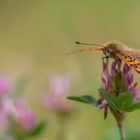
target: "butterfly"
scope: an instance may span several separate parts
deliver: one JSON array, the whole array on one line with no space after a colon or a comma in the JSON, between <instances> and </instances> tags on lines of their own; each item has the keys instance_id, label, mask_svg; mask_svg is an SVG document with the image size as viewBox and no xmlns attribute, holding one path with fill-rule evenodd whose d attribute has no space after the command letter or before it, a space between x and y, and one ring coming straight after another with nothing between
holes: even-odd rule
<instances>
[{"instance_id":1,"label":"butterfly","mask_svg":"<svg viewBox=\"0 0 140 140\"><path fill-rule=\"evenodd\" d=\"M98 44L94 44L84 43L76 42L77 44L86 45L93 45L97 47L94 47L86 48L71 52L65 53L68 55L78 52L82 52L99 51L103 51L103 52L105 56L105 57L102 58L118 58L120 59L129 66L133 68L136 72L140 73L140 50L133 49L129 48L125 45L115 41L110 41L102 45Z\"/></svg>"}]
</instances>

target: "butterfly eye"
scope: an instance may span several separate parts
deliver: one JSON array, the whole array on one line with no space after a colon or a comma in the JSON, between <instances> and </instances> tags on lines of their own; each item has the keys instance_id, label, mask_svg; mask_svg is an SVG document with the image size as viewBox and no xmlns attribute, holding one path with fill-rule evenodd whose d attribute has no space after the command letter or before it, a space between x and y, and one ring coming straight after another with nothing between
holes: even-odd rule
<instances>
[{"instance_id":1,"label":"butterfly eye","mask_svg":"<svg viewBox=\"0 0 140 140\"><path fill-rule=\"evenodd\" d=\"M113 54L112 48L106 48L104 52L107 57L111 57Z\"/></svg>"},{"instance_id":2,"label":"butterfly eye","mask_svg":"<svg viewBox=\"0 0 140 140\"><path fill-rule=\"evenodd\" d=\"M107 51L108 53L112 53L112 48L108 48Z\"/></svg>"}]
</instances>

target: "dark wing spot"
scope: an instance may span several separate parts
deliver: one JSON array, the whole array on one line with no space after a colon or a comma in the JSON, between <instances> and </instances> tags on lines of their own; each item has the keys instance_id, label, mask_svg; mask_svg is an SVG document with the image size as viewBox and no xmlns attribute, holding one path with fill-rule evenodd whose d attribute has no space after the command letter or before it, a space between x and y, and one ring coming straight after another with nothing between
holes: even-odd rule
<instances>
[{"instance_id":1,"label":"dark wing spot","mask_svg":"<svg viewBox=\"0 0 140 140\"><path fill-rule=\"evenodd\" d=\"M136 61L135 60L135 58L131 56L125 56L127 55L123 56L125 61L130 62Z\"/></svg>"},{"instance_id":2,"label":"dark wing spot","mask_svg":"<svg viewBox=\"0 0 140 140\"><path fill-rule=\"evenodd\" d=\"M137 65L135 64L130 64L128 63L131 67L136 68L137 68Z\"/></svg>"},{"instance_id":3,"label":"dark wing spot","mask_svg":"<svg viewBox=\"0 0 140 140\"><path fill-rule=\"evenodd\" d=\"M134 61L132 62L134 63L129 63L128 61L128 64L132 67L138 72L140 72L140 61L136 60Z\"/></svg>"}]
</instances>

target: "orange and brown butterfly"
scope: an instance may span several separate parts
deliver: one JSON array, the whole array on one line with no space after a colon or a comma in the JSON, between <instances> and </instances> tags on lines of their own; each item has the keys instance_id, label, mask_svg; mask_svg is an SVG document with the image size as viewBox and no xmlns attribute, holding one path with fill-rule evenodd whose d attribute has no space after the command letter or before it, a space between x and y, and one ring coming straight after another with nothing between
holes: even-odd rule
<instances>
[{"instance_id":1,"label":"orange and brown butterfly","mask_svg":"<svg viewBox=\"0 0 140 140\"><path fill-rule=\"evenodd\" d=\"M97 47L94 47L86 48L71 52L65 54L69 55L77 52L82 52L99 51L103 51L104 54L106 58L110 58L110 57L114 58L118 58L120 59L129 66L135 69L136 72L140 73L140 50L137 50L129 48L123 44L120 43L115 41L110 41L102 45L97 44L93 44L85 43L76 42L77 44L86 45L93 45Z\"/></svg>"}]
</instances>

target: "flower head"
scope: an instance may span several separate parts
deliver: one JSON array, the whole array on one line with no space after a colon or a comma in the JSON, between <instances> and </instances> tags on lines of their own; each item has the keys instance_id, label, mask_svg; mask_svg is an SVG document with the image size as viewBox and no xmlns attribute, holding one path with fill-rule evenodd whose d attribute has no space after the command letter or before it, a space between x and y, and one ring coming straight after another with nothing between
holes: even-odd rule
<instances>
[{"instance_id":1,"label":"flower head","mask_svg":"<svg viewBox=\"0 0 140 140\"><path fill-rule=\"evenodd\" d=\"M4 77L0 77L0 95L2 95L9 91L10 89L10 84L8 80Z\"/></svg>"},{"instance_id":2,"label":"flower head","mask_svg":"<svg viewBox=\"0 0 140 140\"><path fill-rule=\"evenodd\" d=\"M35 114L32 111L30 107L26 102L25 98L24 98L21 96L13 95L16 93L12 92L9 92L11 90L9 82L4 78L0 78L0 128L1 132L0 139L7 140L14 140L21 139L21 136L27 137L40 135L43 131L46 125L44 121L37 122ZM9 96L8 92L11 94Z\"/></svg>"},{"instance_id":3,"label":"flower head","mask_svg":"<svg viewBox=\"0 0 140 140\"><path fill-rule=\"evenodd\" d=\"M29 107L25 101L26 100L24 100L21 98L17 99L16 99L13 104L13 110L12 114L13 112L13 117L15 121L22 130L26 131L30 130L35 127L36 121L35 115L34 114Z\"/></svg>"},{"instance_id":4,"label":"flower head","mask_svg":"<svg viewBox=\"0 0 140 140\"><path fill-rule=\"evenodd\" d=\"M135 100L138 96L139 90L137 86L137 84L134 80L133 75L131 72L131 66L130 68L127 64L123 64L121 60L120 59L116 59L116 60L112 62L111 66L111 70L109 72L109 59L105 59L107 60L103 61L103 73L101 74L101 78L103 86L103 88L98 90L100 91L99 92L101 97L100 102L98 102L98 107L101 109L105 107L107 103L103 97L103 91L106 91L110 93L110 94L114 94L116 96L124 92L130 92L132 95L133 100Z\"/></svg>"},{"instance_id":5,"label":"flower head","mask_svg":"<svg viewBox=\"0 0 140 140\"><path fill-rule=\"evenodd\" d=\"M49 87L48 91L44 93L43 98L43 102L45 107L49 108L51 110L55 111L59 111L63 112L67 111L71 109L71 105L69 101L66 98L69 93L70 87L70 80L68 76L62 75L52 75L54 76L50 76L49 81Z\"/></svg>"},{"instance_id":6,"label":"flower head","mask_svg":"<svg viewBox=\"0 0 140 140\"><path fill-rule=\"evenodd\" d=\"M35 115L34 114L29 107L23 98L17 98L14 100L9 99L11 98L6 97L1 100L2 102L1 101L0 112L0 128L4 127L6 130L9 124L10 120L9 118L13 118L12 119L15 125L14 124L15 129L16 127L21 129L22 131L27 132L29 130L30 130L35 127L36 121Z\"/></svg>"}]
</instances>

